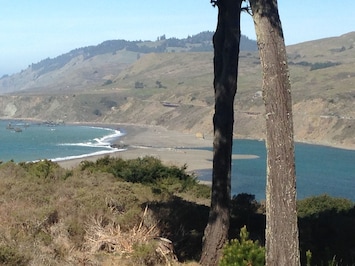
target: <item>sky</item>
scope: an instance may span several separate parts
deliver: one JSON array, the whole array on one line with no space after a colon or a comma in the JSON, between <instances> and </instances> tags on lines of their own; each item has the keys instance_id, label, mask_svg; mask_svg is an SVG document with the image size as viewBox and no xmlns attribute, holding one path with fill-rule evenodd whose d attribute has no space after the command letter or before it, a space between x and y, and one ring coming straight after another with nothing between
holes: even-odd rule
<instances>
[{"instance_id":1,"label":"sky","mask_svg":"<svg viewBox=\"0 0 355 266\"><path fill-rule=\"evenodd\" d=\"M203 31L214 31L216 27L218 9L212 7L209 0L74 0L0 0L0 75L17 73L26 68L32 63L36 63L48 57L53 58L76 48L92 45L96 45L104 41L117 39L134 40L156 40L158 36L185 38ZM343 0L338 3L330 0L279 0L278 5L284 33L286 45L298 43L322 38L339 36L355 30L355 0ZM246 13L242 13L241 28L242 33L251 39L256 39L252 17Z\"/></svg>"}]
</instances>

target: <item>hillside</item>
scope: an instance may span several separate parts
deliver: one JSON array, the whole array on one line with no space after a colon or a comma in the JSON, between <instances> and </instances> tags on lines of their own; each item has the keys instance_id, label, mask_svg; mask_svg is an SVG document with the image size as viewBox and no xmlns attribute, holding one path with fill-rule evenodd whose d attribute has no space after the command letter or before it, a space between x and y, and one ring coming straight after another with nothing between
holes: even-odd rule
<instances>
[{"instance_id":1,"label":"hillside","mask_svg":"<svg viewBox=\"0 0 355 266\"><path fill-rule=\"evenodd\" d=\"M2 93L11 91L10 87L22 88L19 92L0 96L0 118L31 118L49 120L63 120L69 122L131 123L164 126L168 128L191 132L201 132L212 135L212 120L214 101L212 82L213 78L213 51L172 50L161 53L139 53L125 49L115 52L91 54L90 58L81 53L62 66L42 74L34 78L36 71L30 68L20 73L0 80L0 89ZM287 47L293 98L295 136L297 140L350 147L355 147L355 111L353 107L355 100L355 60L354 55L355 31L341 36L303 43ZM261 70L257 51L242 51L240 55L238 90L235 103L235 123L234 132L236 137L249 138L264 138L264 108L261 95ZM28 81L27 77L33 77L32 81ZM167 40L161 39L154 44Z\"/></svg>"},{"instance_id":2,"label":"hillside","mask_svg":"<svg viewBox=\"0 0 355 266\"><path fill-rule=\"evenodd\" d=\"M137 60L143 55L151 53L184 52L213 52L213 47L212 40L213 32L206 31L183 39L171 38L167 39L165 35L161 36L155 41L138 41L112 40L106 41L98 45L79 48L53 58L47 58L37 63L33 63L26 69L17 74L9 76L5 74L0 80L0 94L13 92L26 91L66 91L81 90L89 88L93 88L110 82L112 77L116 75ZM241 36L241 50L250 51L257 51L257 46L255 40L250 40L245 36Z\"/></svg>"}]
</instances>

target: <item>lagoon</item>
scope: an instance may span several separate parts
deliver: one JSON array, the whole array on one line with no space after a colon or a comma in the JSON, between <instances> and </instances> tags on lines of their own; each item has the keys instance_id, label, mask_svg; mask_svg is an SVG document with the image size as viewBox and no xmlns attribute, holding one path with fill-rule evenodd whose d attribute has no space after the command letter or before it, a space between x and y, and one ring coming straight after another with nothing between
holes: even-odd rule
<instances>
[{"instance_id":1,"label":"lagoon","mask_svg":"<svg viewBox=\"0 0 355 266\"><path fill-rule=\"evenodd\" d=\"M355 202L355 151L324 146L299 143L295 143L296 168L297 184L297 197L300 199L316 195L327 194L334 197L340 197L349 199ZM232 195L236 195L240 193L247 193L255 195L257 200L265 200L266 172L266 150L264 141L250 140L244 140L236 139L233 144L233 154L251 154L259 156L255 159L243 159L233 160L232 165Z\"/></svg>"}]
</instances>

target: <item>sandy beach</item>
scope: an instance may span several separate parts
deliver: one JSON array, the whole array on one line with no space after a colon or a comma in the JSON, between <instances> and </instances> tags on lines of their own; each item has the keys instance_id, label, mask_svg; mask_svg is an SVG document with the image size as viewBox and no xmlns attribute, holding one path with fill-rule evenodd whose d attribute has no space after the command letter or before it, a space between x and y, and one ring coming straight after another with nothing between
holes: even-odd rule
<instances>
[{"instance_id":1,"label":"sandy beach","mask_svg":"<svg viewBox=\"0 0 355 266\"><path fill-rule=\"evenodd\" d=\"M197 149L204 147L212 147L212 136L202 137L198 134L187 134L176 131L168 130L162 127L119 124L121 125L110 125L110 127L115 127L125 132L125 135L120 138L116 144L122 146L126 146L127 150L115 152L109 155L115 157L119 157L125 159L132 159L147 156L153 156L159 159L166 164L181 166L187 165L187 171L195 173L199 179L207 180L211 180L212 161L213 155L212 151ZM83 159L79 159L67 160L58 162L61 166L69 169L74 167L84 160L96 160L101 156L94 156ZM233 159L253 158L253 155L234 155Z\"/></svg>"}]
</instances>

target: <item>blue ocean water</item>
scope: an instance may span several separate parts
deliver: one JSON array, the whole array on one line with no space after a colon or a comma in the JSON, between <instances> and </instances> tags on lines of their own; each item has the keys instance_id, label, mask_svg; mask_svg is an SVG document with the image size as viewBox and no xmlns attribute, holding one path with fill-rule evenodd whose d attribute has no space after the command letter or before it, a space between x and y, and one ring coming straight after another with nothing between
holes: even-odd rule
<instances>
[{"instance_id":1,"label":"blue ocean water","mask_svg":"<svg viewBox=\"0 0 355 266\"><path fill-rule=\"evenodd\" d=\"M44 124L15 121L0 121L0 161L4 161L14 160L15 162L28 161L34 161L44 159L50 159L54 161L75 158L82 158L91 155L111 153L118 150L111 147L110 144L122 134L120 131L112 129L96 127L71 125L63 125L49 126ZM18 128L19 133L14 130L8 129L10 122L12 128Z\"/></svg>"},{"instance_id":2,"label":"blue ocean water","mask_svg":"<svg viewBox=\"0 0 355 266\"><path fill-rule=\"evenodd\" d=\"M335 148L325 146L296 143L295 147L297 186L297 195L298 199L316 195L327 194L336 197L340 197L349 199L355 202L355 151ZM258 159L243 159L233 160L232 165L232 195L243 193L254 194L257 200L265 200L266 172L266 151L264 141L250 140L234 140L233 147L233 154L257 155Z\"/></svg>"}]
</instances>

